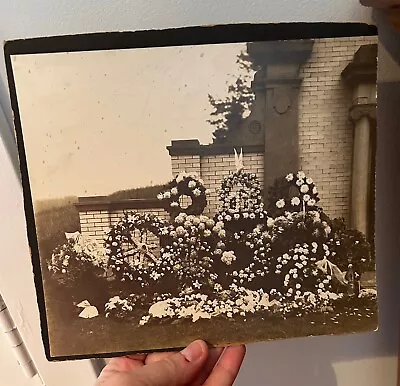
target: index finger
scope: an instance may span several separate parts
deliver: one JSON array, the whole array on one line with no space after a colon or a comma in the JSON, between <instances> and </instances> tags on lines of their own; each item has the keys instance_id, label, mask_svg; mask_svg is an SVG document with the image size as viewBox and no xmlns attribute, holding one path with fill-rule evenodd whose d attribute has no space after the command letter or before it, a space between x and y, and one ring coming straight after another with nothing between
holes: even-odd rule
<instances>
[{"instance_id":1,"label":"index finger","mask_svg":"<svg viewBox=\"0 0 400 386\"><path fill-rule=\"evenodd\" d=\"M227 347L210 375L207 380L204 384L204 386L232 386L237 376L244 358L246 351L246 347L242 345L240 346L235 346Z\"/></svg>"}]
</instances>

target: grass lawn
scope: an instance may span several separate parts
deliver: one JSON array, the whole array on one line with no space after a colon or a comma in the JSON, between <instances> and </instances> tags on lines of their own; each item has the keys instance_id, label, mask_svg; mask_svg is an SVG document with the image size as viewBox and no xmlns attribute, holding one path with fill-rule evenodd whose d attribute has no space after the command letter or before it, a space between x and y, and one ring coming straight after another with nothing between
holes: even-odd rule
<instances>
[{"instance_id":1,"label":"grass lawn","mask_svg":"<svg viewBox=\"0 0 400 386\"><path fill-rule=\"evenodd\" d=\"M285 319L261 313L231 319L224 317L217 317L210 320L199 320L194 323L190 320L176 319L171 324L171 320L155 320L143 326L139 326L138 322L144 312L133 312L132 317L121 320L114 320L101 315L92 319L83 319L76 317L67 322L56 319L56 313L48 315L51 347L52 356L88 355L95 353L130 352L136 352L161 349L165 347L183 347L191 341L198 338L204 339L212 345L240 343L307 336L343 334L372 331L377 328L377 317L376 302L371 300L358 300L353 301L351 306L342 306L334 312L313 314Z\"/></svg>"}]
</instances>

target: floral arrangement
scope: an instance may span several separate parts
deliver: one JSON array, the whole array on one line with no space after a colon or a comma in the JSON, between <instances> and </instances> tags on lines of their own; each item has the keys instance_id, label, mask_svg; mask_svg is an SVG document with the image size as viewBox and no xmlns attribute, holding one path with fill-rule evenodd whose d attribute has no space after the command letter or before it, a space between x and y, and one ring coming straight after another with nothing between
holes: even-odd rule
<instances>
[{"instance_id":1,"label":"floral arrangement","mask_svg":"<svg viewBox=\"0 0 400 386\"><path fill-rule=\"evenodd\" d=\"M120 318L124 318L130 315L134 308L138 308L143 307L144 302L145 298L143 295L131 294L126 298L122 298L122 300L120 296L115 296L109 299L105 306L105 316L108 317Z\"/></svg>"},{"instance_id":2,"label":"floral arrangement","mask_svg":"<svg viewBox=\"0 0 400 386\"><path fill-rule=\"evenodd\" d=\"M172 239L172 243L166 246L162 253L162 268L167 269L172 266L178 281L185 289L193 286L199 290L204 284L208 284L212 286L217 274L212 272L213 263L215 258L219 258L224 254L226 233L223 222L216 222L212 219L204 215L196 216L180 213L173 221L174 230L169 234Z\"/></svg>"},{"instance_id":3,"label":"floral arrangement","mask_svg":"<svg viewBox=\"0 0 400 386\"><path fill-rule=\"evenodd\" d=\"M123 281L133 281L143 288L153 285L157 282L166 289L175 290L179 288L200 288L207 284L211 286L218 275L210 271L215 257L220 258L224 253L226 233L222 222L217 222L203 215L198 216L188 215L182 212L173 219L171 223L160 219L152 215L129 212L116 224L106 237L106 249L109 255L109 266L115 273L117 278ZM151 233L150 239L157 240L159 246L149 243L149 233ZM133 231L139 231L135 241Z\"/></svg>"},{"instance_id":4,"label":"floral arrangement","mask_svg":"<svg viewBox=\"0 0 400 386\"><path fill-rule=\"evenodd\" d=\"M247 173L241 170L238 172L232 173L223 179L219 193L220 206L219 215L224 217L231 216L233 220L245 219L252 218L264 213L264 206L261 193L261 187L257 176L253 173Z\"/></svg>"},{"instance_id":5,"label":"floral arrangement","mask_svg":"<svg viewBox=\"0 0 400 386\"><path fill-rule=\"evenodd\" d=\"M240 317L245 318L249 314L264 313L286 317L293 315L298 316L313 312L319 312L331 306L332 302L342 298L343 296L328 291L315 293L311 292L304 292L289 299L276 291L272 291L272 294L266 293L263 289L253 290L233 284L226 290L220 290L210 296L201 292L195 292L177 297L173 297L170 293L158 295L153 298L150 306L141 317L138 324L142 326L153 321L167 319L189 319L193 322L203 319L210 319L214 317L224 317L228 319ZM125 299L115 297L106 305L107 315L116 318L124 318L135 306L135 302L131 298Z\"/></svg>"},{"instance_id":6,"label":"floral arrangement","mask_svg":"<svg viewBox=\"0 0 400 386\"><path fill-rule=\"evenodd\" d=\"M108 263L108 257L104 246L100 243L87 237L82 236L78 231L71 235L66 233L66 242L54 249L48 265L48 269L59 282L72 285L86 274L105 277Z\"/></svg>"},{"instance_id":7,"label":"floral arrangement","mask_svg":"<svg viewBox=\"0 0 400 386\"><path fill-rule=\"evenodd\" d=\"M223 178L219 192L220 206L213 219L202 214L207 204L207 191L202 181L192 174L180 173L158 197L172 217L168 221L150 214L126 212L106 235L104 245L83 237L78 233L69 235L66 243L55 249L48 268L52 273L66 282L74 283L88 271L102 277L110 273L114 282L125 284L126 288L114 292L115 296L106 301L105 312L107 317L123 318L131 314L140 315L138 323L143 326L151 321L172 318L197 320L215 317L241 317L259 312L288 316L326 310L339 300L350 295L372 300L374 295L371 291L357 289L354 285L371 263L371 247L360 232L347 229L341 219L331 220L318 205L318 190L313 180L303 172L291 173L277 180L269 192L269 200L264 204L261 185L255 174L245 172L242 159L235 151L236 171ZM193 201L187 208L183 208L182 201L186 195Z\"/></svg>"},{"instance_id":8,"label":"floral arrangement","mask_svg":"<svg viewBox=\"0 0 400 386\"><path fill-rule=\"evenodd\" d=\"M267 209L269 215L275 217L281 215L286 211L293 212L302 212L304 213L309 210L314 210L318 208L316 206L319 201L318 190L312 178L308 177L302 170L296 173L289 173L286 176L276 180L274 184L269 190L269 205Z\"/></svg>"},{"instance_id":9,"label":"floral arrangement","mask_svg":"<svg viewBox=\"0 0 400 386\"><path fill-rule=\"evenodd\" d=\"M206 193L206 189L203 184L203 180L196 178L198 177L194 174L182 172L167 185L167 189L165 191L158 194L157 198L165 203L165 210L173 216L182 213L197 215L201 215L207 204ZM182 198L186 196L190 198L191 202L185 209L182 205Z\"/></svg>"},{"instance_id":10,"label":"floral arrangement","mask_svg":"<svg viewBox=\"0 0 400 386\"><path fill-rule=\"evenodd\" d=\"M339 267L344 270L348 270L349 266L353 268L356 275L359 276L367 270L370 269L374 269L374 263L371 258L371 246L367 241L365 236L360 231L346 229L346 227L343 219L335 219L332 223L332 232L330 242L336 251L337 257L336 261Z\"/></svg>"},{"instance_id":11,"label":"floral arrangement","mask_svg":"<svg viewBox=\"0 0 400 386\"><path fill-rule=\"evenodd\" d=\"M172 229L171 225L167 222L151 214L143 214L132 212L126 212L116 225L109 231L105 238L105 247L109 257L109 266L115 274L116 278L123 281L128 280L141 282L142 286L149 283L149 278L154 276L153 271L159 262L161 245L159 244L161 235L163 235L163 240L167 242L169 233Z\"/></svg>"}]
</instances>

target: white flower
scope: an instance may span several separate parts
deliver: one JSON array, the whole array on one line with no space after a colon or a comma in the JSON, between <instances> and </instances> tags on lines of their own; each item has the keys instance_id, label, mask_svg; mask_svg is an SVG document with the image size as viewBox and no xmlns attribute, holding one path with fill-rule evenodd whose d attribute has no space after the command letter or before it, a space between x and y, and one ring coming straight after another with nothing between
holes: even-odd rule
<instances>
[{"instance_id":1,"label":"white flower","mask_svg":"<svg viewBox=\"0 0 400 386\"><path fill-rule=\"evenodd\" d=\"M154 271L150 274L150 277L154 280L158 280L161 276L161 275Z\"/></svg>"},{"instance_id":2,"label":"white flower","mask_svg":"<svg viewBox=\"0 0 400 386\"><path fill-rule=\"evenodd\" d=\"M211 231L209 229L205 229L207 230L204 230L204 236L207 237L211 236Z\"/></svg>"},{"instance_id":3,"label":"white flower","mask_svg":"<svg viewBox=\"0 0 400 386\"><path fill-rule=\"evenodd\" d=\"M190 182L189 180L188 187L192 189L196 186L196 182L192 180Z\"/></svg>"},{"instance_id":4,"label":"white flower","mask_svg":"<svg viewBox=\"0 0 400 386\"><path fill-rule=\"evenodd\" d=\"M168 191L163 193L165 194L164 195L163 194L164 198L169 199L171 197L171 193Z\"/></svg>"},{"instance_id":5,"label":"white flower","mask_svg":"<svg viewBox=\"0 0 400 386\"><path fill-rule=\"evenodd\" d=\"M171 194L173 195L177 195L178 193L178 189L175 187L174 186L171 190Z\"/></svg>"},{"instance_id":6,"label":"white flower","mask_svg":"<svg viewBox=\"0 0 400 386\"><path fill-rule=\"evenodd\" d=\"M182 181L183 181L183 179L187 176L185 172L181 172L176 178L176 182L178 182L178 183Z\"/></svg>"},{"instance_id":7,"label":"white flower","mask_svg":"<svg viewBox=\"0 0 400 386\"><path fill-rule=\"evenodd\" d=\"M314 199L310 199L308 203L308 205L313 206L317 205L316 204L316 200Z\"/></svg>"},{"instance_id":8,"label":"white flower","mask_svg":"<svg viewBox=\"0 0 400 386\"><path fill-rule=\"evenodd\" d=\"M222 288L221 284L217 283L214 285L214 287L215 291L220 292L218 291L222 291L223 288Z\"/></svg>"},{"instance_id":9,"label":"white flower","mask_svg":"<svg viewBox=\"0 0 400 386\"><path fill-rule=\"evenodd\" d=\"M176 228L176 232L178 236L182 236L185 235L186 232L183 226L180 226Z\"/></svg>"},{"instance_id":10,"label":"white flower","mask_svg":"<svg viewBox=\"0 0 400 386\"><path fill-rule=\"evenodd\" d=\"M306 176L304 172L303 171L299 171L297 174L297 177L300 179L304 179Z\"/></svg>"},{"instance_id":11,"label":"white flower","mask_svg":"<svg viewBox=\"0 0 400 386\"><path fill-rule=\"evenodd\" d=\"M218 237L223 238L227 237L226 236L226 231L223 229L218 232Z\"/></svg>"},{"instance_id":12,"label":"white flower","mask_svg":"<svg viewBox=\"0 0 400 386\"><path fill-rule=\"evenodd\" d=\"M200 283L196 280L193 284L193 285L195 288L200 289L202 285L201 283Z\"/></svg>"},{"instance_id":13,"label":"white flower","mask_svg":"<svg viewBox=\"0 0 400 386\"><path fill-rule=\"evenodd\" d=\"M284 199L281 199L276 202L276 206L279 208L283 208L285 206L285 202Z\"/></svg>"},{"instance_id":14,"label":"white flower","mask_svg":"<svg viewBox=\"0 0 400 386\"><path fill-rule=\"evenodd\" d=\"M250 213L249 217L251 218L249 219L255 219L255 217L256 217L254 213Z\"/></svg>"},{"instance_id":15,"label":"white flower","mask_svg":"<svg viewBox=\"0 0 400 386\"><path fill-rule=\"evenodd\" d=\"M307 184L312 184L313 182L312 177L311 179L310 177L306 179Z\"/></svg>"},{"instance_id":16,"label":"white flower","mask_svg":"<svg viewBox=\"0 0 400 386\"><path fill-rule=\"evenodd\" d=\"M231 265L233 261L236 261L236 257L233 251L226 251L222 253L221 261L227 265Z\"/></svg>"},{"instance_id":17,"label":"white flower","mask_svg":"<svg viewBox=\"0 0 400 386\"><path fill-rule=\"evenodd\" d=\"M314 186L313 191L312 191L314 195L318 193L318 190L316 186Z\"/></svg>"},{"instance_id":18,"label":"white flower","mask_svg":"<svg viewBox=\"0 0 400 386\"><path fill-rule=\"evenodd\" d=\"M175 201L171 202L170 206L173 207L178 207L179 205L179 203Z\"/></svg>"},{"instance_id":19,"label":"white flower","mask_svg":"<svg viewBox=\"0 0 400 386\"><path fill-rule=\"evenodd\" d=\"M273 227L273 226L275 222L275 220L273 218L269 217L268 216L267 222L267 226L269 227Z\"/></svg>"},{"instance_id":20,"label":"white flower","mask_svg":"<svg viewBox=\"0 0 400 386\"><path fill-rule=\"evenodd\" d=\"M66 273L66 270L64 269L63 268L61 272L64 274Z\"/></svg>"},{"instance_id":21,"label":"white flower","mask_svg":"<svg viewBox=\"0 0 400 386\"><path fill-rule=\"evenodd\" d=\"M303 196L303 200L306 202L308 202L310 199L310 195L306 194Z\"/></svg>"},{"instance_id":22,"label":"white flower","mask_svg":"<svg viewBox=\"0 0 400 386\"><path fill-rule=\"evenodd\" d=\"M291 181L292 181L294 177L292 173L290 173L286 176L286 180L290 182Z\"/></svg>"},{"instance_id":23,"label":"white flower","mask_svg":"<svg viewBox=\"0 0 400 386\"><path fill-rule=\"evenodd\" d=\"M193 192L194 196L198 197L202 194L201 193L200 189L197 188L193 190Z\"/></svg>"},{"instance_id":24,"label":"white flower","mask_svg":"<svg viewBox=\"0 0 400 386\"><path fill-rule=\"evenodd\" d=\"M300 204L300 200L299 197L293 197L291 200L291 204L294 206L298 206Z\"/></svg>"},{"instance_id":25,"label":"white flower","mask_svg":"<svg viewBox=\"0 0 400 386\"><path fill-rule=\"evenodd\" d=\"M164 198L164 195L161 193L160 192L157 196L158 199L161 200Z\"/></svg>"},{"instance_id":26,"label":"white flower","mask_svg":"<svg viewBox=\"0 0 400 386\"><path fill-rule=\"evenodd\" d=\"M309 186L307 184L303 184L300 188L301 193L307 193L309 190Z\"/></svg>"}]
</instances>

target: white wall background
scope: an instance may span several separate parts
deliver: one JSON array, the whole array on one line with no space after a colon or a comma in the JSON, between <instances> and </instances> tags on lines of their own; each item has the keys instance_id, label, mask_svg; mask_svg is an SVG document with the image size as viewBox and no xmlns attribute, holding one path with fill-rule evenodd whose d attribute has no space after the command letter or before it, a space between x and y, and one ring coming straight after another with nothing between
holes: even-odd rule
<instances>
[{"instance_id":1,"label":"white wall background","mask_svg":"<svg viewBox=\"0 0 400 386\"><path fill-rule=\"evenodd\" d=\"M248 346L248 354L237 382L238 386L246 385L347 386L392 386L396 385L398 334L398 290L399 254L398 219L400 215L400 202L395 193L400 189L398 169L400 162L400 135L396 129L400 116L400 111L388 103L383 121L387 127L379 127L377 183L377 229L378 283L381 321L379 331L375 333L340 337L323 337L254 344ZM197 25L248 22L317 21L344 22L371 22L371 11L360 6L357 0L250 0L246 1L232 0L137 0L133 1L121 0L0 0L0 40L75 33L162 28ZM9 127L11 118L3 59L0 58L0 106L4 109L5 120L0 109L0 130L2 141L0 151L0 242L2 248L0 255L0 291L17 321L28 346L47 385L53 386L76 385L88 386L95 380L87 361L47 364L40 344L39 325L25 230L21 189L13 164L18 163ZM392 55L391 67L381 79L382 105L400 94L400 77L398 72L400 57L400 35L396 36L385 24L381 33L386 55ZM0 336L0 384L17 386L30 384L21 377Z\"/></svg>"}]
</instances>

